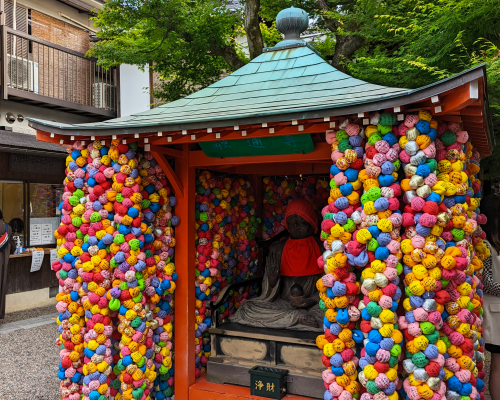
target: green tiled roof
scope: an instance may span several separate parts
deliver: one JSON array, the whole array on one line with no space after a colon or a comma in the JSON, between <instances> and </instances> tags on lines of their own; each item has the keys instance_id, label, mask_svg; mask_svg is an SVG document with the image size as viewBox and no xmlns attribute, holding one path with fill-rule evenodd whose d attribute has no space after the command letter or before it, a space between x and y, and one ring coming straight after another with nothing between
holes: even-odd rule
<instances>
[{"instance_id":1,"label":"green tiled roof","mask_svg":"<svg viewBox=\"0 0 500 400\"><path fill-rule=\"evenodd\" d=\"M112 119L103 122L79 124L66 124L50 121L30 119L35 128L56 133L76 135L102 135L136 133L241 125L248 123L285 121L295 119L319 117L316 113L321 110L333 110L350 106L359 105L359 111L366 111L362 106L367 104L409 95L425 88L413 90L387 87L368 83L350 76L336 69L320 57L313 48L304 42L292 46L270 49L227 77L206 88L184 98L147 111L124 117ZM430 86L438 85L441 81Z\"/></svg>"}]
</instances>

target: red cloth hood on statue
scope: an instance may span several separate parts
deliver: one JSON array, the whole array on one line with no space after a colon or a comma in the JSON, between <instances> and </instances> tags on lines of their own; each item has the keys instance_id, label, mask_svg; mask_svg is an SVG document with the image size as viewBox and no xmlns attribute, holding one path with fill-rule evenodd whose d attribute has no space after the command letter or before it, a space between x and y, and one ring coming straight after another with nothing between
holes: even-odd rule
<instances>
[{"instance_id":1,"label":"red cloth hood on statue","mask_svg":"<svg viewBox=\"0 0 500 400\"><path fill-rule=\"evenodd\" d=\"M284 247L281 260L281 267L280 272L282 276L307 276L321 273L322 269L317 265L317 260L322 254L320 247L313 236L303 239L295 239L289 238ZM310 202L304 199L296 199L288 204L285 215L285 227L288 229L286 220L288 216L297 215L301 217L312 225L315 229L314 233L317 234L317 216Z\"/></svg>"}]
</instances>

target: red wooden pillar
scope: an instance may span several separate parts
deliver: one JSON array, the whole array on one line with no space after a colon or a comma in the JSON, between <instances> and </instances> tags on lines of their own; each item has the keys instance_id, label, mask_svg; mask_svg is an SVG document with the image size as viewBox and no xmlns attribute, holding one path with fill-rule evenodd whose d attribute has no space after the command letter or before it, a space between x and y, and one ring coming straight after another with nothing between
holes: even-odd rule
<instances>
[{"instance_id":1,"label":"red wooden pillar","mask_svg":"<svg viewBox=\"0 0 500 400\"><path fill-rule=\"evenodd\" d=\"M180 223L177 227L175 233L176 241L175 260L176 270L178 277L175 295L175 321L174 325L175 377L174 387L176 400L189 400L189 387L195 383L195 296L194 292L195 284L195 168L189 166L189 144L183 144L183 157L177 158L175 164L175 171L183 190L183 197L179 199L174 213L180 218Z\"/></svg>"}]
</instances>

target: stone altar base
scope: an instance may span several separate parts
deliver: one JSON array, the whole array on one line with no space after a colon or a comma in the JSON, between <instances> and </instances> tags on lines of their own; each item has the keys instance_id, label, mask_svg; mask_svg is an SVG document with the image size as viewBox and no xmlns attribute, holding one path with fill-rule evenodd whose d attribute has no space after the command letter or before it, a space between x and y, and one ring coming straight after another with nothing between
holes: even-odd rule
<instances>
[{"instance_id":1,"label":"stone altar base","mask_svg":"<svg viewBox=\"0 0 500 400\"><path fill-rule=\"evenodd\" d=\"M314 398L323 399L324 389L321 373L325 368L321 361L322 351L316 347L316 338L319 333L288 330L257 328L244 326L237 323L226 322L215 328L209 328L212 346L212 356L208 359L207 372L207 381L220 384L231 384L249 387L250 379L249 369L257 365L262 366L269 366L288 370L287 393Z\"/></svg>"}]
</instances>

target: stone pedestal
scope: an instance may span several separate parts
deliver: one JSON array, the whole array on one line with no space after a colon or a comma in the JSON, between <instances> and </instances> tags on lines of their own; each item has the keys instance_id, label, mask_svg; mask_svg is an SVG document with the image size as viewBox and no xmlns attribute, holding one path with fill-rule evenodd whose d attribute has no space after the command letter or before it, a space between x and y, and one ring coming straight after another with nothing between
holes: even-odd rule
<instances>
[{"instance_id":1,"label":"stone pedestal","mask_svg":"<svg viewBox=\"0 0 500 400\"><path fill-rule=\"evenodd\" d=\"M236 323L226 322L216 328L210 328L212 348L212 353L207 366L207 382L233 384L249 387L250 381L249 369L257 365L268 366L289 370L287 388L287 393L323 399L324 389L321 373L325 368L321 361L322 351L317 348L315 340L319 333L247 327Z\"/></svg>"}]
</instances>

